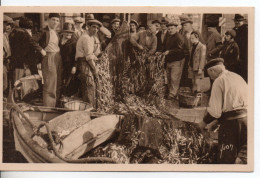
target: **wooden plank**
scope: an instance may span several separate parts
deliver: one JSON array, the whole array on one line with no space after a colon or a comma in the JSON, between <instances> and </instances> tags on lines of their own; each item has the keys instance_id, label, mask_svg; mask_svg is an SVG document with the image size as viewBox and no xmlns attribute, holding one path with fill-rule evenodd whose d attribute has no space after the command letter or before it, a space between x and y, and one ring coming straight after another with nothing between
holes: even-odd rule
<instances>
[{"instance_id":1,"label":"wooden plank","mask_svg":"<svg viewBox=\"0 0 260 178\"><path fill-rule=\"evenodd\" d=\"M94 148L103 143L109 139L112 138L115 133L115 129L111 129L106 131L100 135L92 139L86 143L82 145L66 156L66 158L71 159L77 159L84 154Z\"/></svg>"},{"instance_id":2,"label":"wooden plank","mask_svg":"<svg viewBox=\"0 0 260 178\"><path fill-rule=\"evenodd\" d=\"M90 121L78 128L72 132L67 137L62 140L62 148L59 153L63 156L67 155L82 145L87 142L108 130L112 129L116 129L119 122L119 117L121 116L115 115L107 115L95 119ZM59 145L56 147L59 148Z\"/></svg>"}]
</instances>

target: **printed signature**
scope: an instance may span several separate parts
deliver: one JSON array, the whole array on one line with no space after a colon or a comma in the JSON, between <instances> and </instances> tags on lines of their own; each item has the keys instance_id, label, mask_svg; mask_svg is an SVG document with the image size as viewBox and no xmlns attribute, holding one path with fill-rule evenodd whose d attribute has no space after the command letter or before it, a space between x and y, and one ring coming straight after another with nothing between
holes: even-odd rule
<instances>
[{"instance_id":1,"label":"printed signature","mask_svg":"<svg viewBox=\"0 0 260 178\"><path fill-rule=\"evenodd\" d=\"M234 147L234 145L232 144L226 144L228 145L222 144L220 151L220 158L222 158L222 153L225 151L232 151Z\"/></svg>"}]
</instances>

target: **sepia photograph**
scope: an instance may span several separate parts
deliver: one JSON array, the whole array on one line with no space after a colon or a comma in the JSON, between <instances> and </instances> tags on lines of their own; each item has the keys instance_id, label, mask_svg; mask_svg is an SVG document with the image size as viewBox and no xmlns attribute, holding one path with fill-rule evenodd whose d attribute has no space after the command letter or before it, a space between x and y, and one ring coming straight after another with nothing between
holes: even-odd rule
<instances>
[{"instance_id":1,"label":"sepia photograph","mask_svg":"<svg viewBox=\"0 0 260 178\"><path fill-rule=\"evenodd\" d=\"M221 7L211 8L162 7L158 8L126 7L116 10L106 7L94 9L70 7L24 8L10 7L1 9L3 47L1 68L3 72L1 98L2 96L1 169L16 169L6 167L12 163L22 170L62 170L77 170L76 165L86 165L80 170L90 170L87 165L92 165L91 170L154 171L190 170L217 171L222 170L253 171L253 121L254 53L254 8L225 8ZM29 163L46 163L44 164L27 164ZM225 169L220 168L224 163ZM103 169L102 165L109 165ZM40 169L38 165L44 165Z\"/></svg>"}]
</instances>

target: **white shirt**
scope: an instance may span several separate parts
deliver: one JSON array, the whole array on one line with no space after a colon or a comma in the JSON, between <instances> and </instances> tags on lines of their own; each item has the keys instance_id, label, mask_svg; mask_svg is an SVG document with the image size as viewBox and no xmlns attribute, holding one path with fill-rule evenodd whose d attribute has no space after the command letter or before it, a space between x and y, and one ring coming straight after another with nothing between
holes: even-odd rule
<instances>
[{"instance_id":1,"label":"white shirt","mask_svg":"<svg viewBox=\"0 0 260 178\"><path fill-rule=\"evenodd\" d=\"M93 55L97 56L100 52L100 43L97 37L95 36L89 36L87 32L86 32L81 35L77 42L76 49L76 54L75 58L77 59L79 57L86 57L86 58L91 55Z\"/></svg>"},{"instance_id":2,"label":"white shirt","mask_svg":"<svg viewBox=\"0 0 260 178\"><path fill-rule=\"evenodd\" d=\"M58 43L59 45L59 39L55 30L49 28L50 36L49 42L45 49L46 52L59 52L60 50Z\"/></svg>"},{"instance_id":3,"label":"white shirt","mask_svg":"<svg viewBox=\"0 0 260 178\"><path fill-rule=\"evenodd\" d=\"M234 110L246 108L248 103L247 102L247 96L248 88L247 84L243 79L242 77L235 73L225 70L213 83L210 100L209 101L209 106L207 109L208 113L212 116L216 118L220 118L222 114L222 113Z\"/></svg>"}]
</instances>

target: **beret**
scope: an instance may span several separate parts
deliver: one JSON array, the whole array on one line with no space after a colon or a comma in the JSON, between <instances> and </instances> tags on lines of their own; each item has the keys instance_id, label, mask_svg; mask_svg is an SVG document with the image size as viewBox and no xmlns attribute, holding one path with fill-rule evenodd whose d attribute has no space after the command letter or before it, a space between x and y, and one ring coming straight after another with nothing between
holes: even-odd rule
<instances>
[{"instance_id":1,"label":"beret","mask_svg":"<svg viewBox=\"0 0 260 178\"><path fill-rule=\"evenodd\" d=\"M211 60L205 65L204 69L206 70L216 65L223 64L224 63L224 59L222 58L216 58Z\"/></svg>"},{"instance_id":2,"label":"beret","mask_svg":"<svg viewBox=\"0 0 260 178\"><path fill-rule=\"evenodd\" d=\"M111 23L112 24L115 22L121 22L121 20L117 18L116 18L112 20Z\"/></svg>"},{"instance_id":3,"label":"beret","mask_svg":"<svg viewBox=\"0 0 260 178\"><path fill-rule=\"evenodd\" d=\"M154 20L153 19L152 24L157 23L161 24L162 23L158 20Z\"/></svg>"},{"instance_id":4,"label":"beret","mask_svg":"<svg viewBox=\"0 0 260 178\"><path fill-rule=\"evenodd\" d=\"M177 28L178 24L174 22L170 22L172 23L169 23L166 25L167 27L172 26L176 26Z\"/></svg>"},{"instance_id":5,"label":"beret","mask_svg":"<svg viewBox=\"0 0 260 178\"><path fill-rule=\"evenodd\" d=\"M227 35L231 35L234 39L236 36L236 31L234 30L229 30L224 34Z\"/></svg>"},{"instance_id":6,"label":"beret","mask_svg":"<svg viewBox=\"0 0 260 178\"><path fill-rule=\"evenodd\" d=\"M49 13L49 18L56 17L56 18L60 18L60 14L58 13Z\"/></svg>"},{"instance_id":7,"label":"beret","mask_svg":"<svg viewBox=\"0 0 260 178\"><path fill-rule=\"evenodd\" d=\"M88 20L87 23L88 25L95 24L99 25L100 28L102 25L103 24L99 21L95 19L91 19L93 20Z\"/></svg>"},{"instance_id":8,"label":"beret","mask_svg":"<svg viewBox=\"0 0 260 178\"><path fill-rule=\"evenodd\" d=\"M134 23L138 28L139 25L137 21L133 19L131 19L130 23Z\"/></svg>"}]
</instances>

